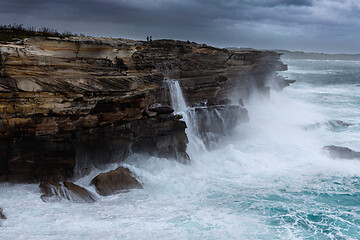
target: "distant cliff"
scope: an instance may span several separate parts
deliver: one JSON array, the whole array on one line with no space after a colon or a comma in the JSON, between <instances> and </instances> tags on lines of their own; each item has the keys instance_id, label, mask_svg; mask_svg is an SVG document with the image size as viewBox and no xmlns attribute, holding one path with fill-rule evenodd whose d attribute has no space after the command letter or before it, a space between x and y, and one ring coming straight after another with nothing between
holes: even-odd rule
<instances>
[{"instance_id":1,"label":"distant cliff","mask_svg":"<svg viewBox=\"0 0 360 240\"><path fill-rule=\"evenodd\" d=\"M278 50L273 50L275 51L282 54L284 59L301 59L322 60L335 60L354 61L360 61L360 54L334 54L318 53L308 52L298 51Z\"/></svg>"},{"instance_id":2,"label":"distant cliff","mask_svg":"<svg viewBox=\"0 0 360 240\"><path fill-rule=\"evenodd\" d=\"M39 37L0 44L0 180L5 181L25 182L43 180L55 176L66 178L73 176L74 168L84 171L92 165L99 166L106 163L122 161L133 153L142 153L162 157L171 157L183 161L189 160L186 151L188 141L185 132L186 124L171 108L169 92L164 83L165 78L175 79L179 81L188 105L209 107L219 105L223 106L238 103L240 99L246 99L254 89L267 95L270 85L280 89L289 83L275 72L287 69L276 52L251 50L241 51L231 51L194 43L169 40L160 40L148 42L118 39L82 37L54 38L43 38Z\"/></svg>"}]
</instances>

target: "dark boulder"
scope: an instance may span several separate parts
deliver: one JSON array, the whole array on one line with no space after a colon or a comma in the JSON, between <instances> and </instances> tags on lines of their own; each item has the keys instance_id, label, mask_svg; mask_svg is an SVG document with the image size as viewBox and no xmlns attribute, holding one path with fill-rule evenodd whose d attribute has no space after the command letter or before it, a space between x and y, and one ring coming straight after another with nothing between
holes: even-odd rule
<instances>
[{"instance_id":1,"label":"dark boulder","mask_svg":"<svg viewBox=\"0 0 360 240\"><path fill-rule=\"evenodd\" d=\"M48 181L50 182L43 182L39 184L39 187L42 194L43 192L43 195L41 195L41 199L45 202L49 202L60 201L62 197L63 199L64 197L62 193L61 196L58 195L64 191L58 191L62 189L62 185L58 182Z\"/></svg>"},{"instance_id":2,"label":"dark boulder","mask_svg":"<svg viewBox=\"0 0 360 240\"><path fill-rule=\"evenodd\" d=\"M323 149L330 157L334 158L351 159L355 159L359 158L360 160L360 152L357 152L350 149L350 148L331 145L329 146L327 146L323 147Z\"/></svg>"},{"instance_id":3,"label":"dark boulder","mask_svg":"<svg viewBox=\"0 0 360 240\"><path fill-rule=\"evenodd\" d=\"M73 193L78 197L80 197L78 198L85 201L83 202L87 202L90 203L95 202L95 196L89 192L89 191L84 188L77 185L73 183L68 181L64 181L63 183L66 188Z\"/></svg>"},{"instance_id":4,"label":"dark boulder","mask_svg":"<svg viewBox=\"0 0 360 240\"><path fill-rule=\"evenodd\" d=\"M3 212L3 210L4 209L0 208L0 219L7 219L7 218Z\"/></svg>"},{"instance_id":5,"label":"dark boulder","mask_svg":"<svg viewBox=\"0 0 360 240\"><path fill-rule=\"evenodd\" d=\"M63 181L65 182L44 182L39 185L40 190L41 189L42 194L41 198L44 202L48 202L59 201L62 199L66 199L73 202L80 203L90 203L95 202L95 196L89 192L89 191L84 188L77 185L68 181Z\"/></svg>"},{"instance_id":6,"label":"dark boulder","mask_svg":"<svg viewBox=\"0 0 360 240\"><path fill-rule=\"evenodd\" d=\"M135 177L132 176L132 174L129 169L121 167L120 167L115 170L100 174L93 179L90 184L95 186L98 193L103 196L107 196L113 194L114 194L122 190L142 188L142 185L137 181Z\"/></svg>"}]
</instances>

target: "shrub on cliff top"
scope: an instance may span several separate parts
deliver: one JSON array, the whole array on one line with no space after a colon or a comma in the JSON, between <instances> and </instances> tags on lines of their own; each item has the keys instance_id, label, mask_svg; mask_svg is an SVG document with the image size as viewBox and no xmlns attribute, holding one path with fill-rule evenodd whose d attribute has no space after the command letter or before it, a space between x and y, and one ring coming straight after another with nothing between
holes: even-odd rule
<instances>
[{"instance_id":1,"label":"shrub on cliff top","mask_svg":"<svg viewBox=\"0 0 360 240\"><path fill-rule=\"evenodd\" d=\"M20 39L24 39L26 38L39 36L46 37L58 37L63 38L71 36L84 36L81 34L76 34L72 33L69 31L65 31L61 33L54 29L47 28L43 27L39 29L37 29L34 27L25 27L21 24L10 24L6 25L0 25L0 41L11 41L16 38Z\"/></svg>"}]
</instances>

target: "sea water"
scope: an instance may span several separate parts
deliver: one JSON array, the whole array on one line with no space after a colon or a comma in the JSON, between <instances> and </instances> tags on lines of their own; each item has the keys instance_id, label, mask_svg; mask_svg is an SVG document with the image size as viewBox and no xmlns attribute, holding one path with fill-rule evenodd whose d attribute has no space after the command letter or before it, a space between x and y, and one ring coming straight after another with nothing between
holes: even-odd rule
<instances>
[{"instance_id":1,"label":"sea water","mask_svg":"<svg viewBox=\"0 0 360 240\"><path fill-rule=\"evenodd\" d=\"M330 145L344 146L360 151L360 62L345 61L283 60L289 65L289 70L283 74L297 82L279 92L271 92L270 100L256 95L245 105L249 112L250 122L240 125L214 149L192 153L191 164L185 165L169 159L133 155L121 165L129 168L138 178L145 188L106 197L98 196L94 204L77 204L66 201L47 203L41 201L39 188L35 185L12 185L4 184L0 186L0 204L8 218L0 223L0 239L180 239L360 239L360 161L332 159L322 152L322 146ZM100 170L75 182L86 187L96 194L94 189L87 184ZM109 165L107 170L114 169L118 165Z\"/></svg>"}]
</instances>

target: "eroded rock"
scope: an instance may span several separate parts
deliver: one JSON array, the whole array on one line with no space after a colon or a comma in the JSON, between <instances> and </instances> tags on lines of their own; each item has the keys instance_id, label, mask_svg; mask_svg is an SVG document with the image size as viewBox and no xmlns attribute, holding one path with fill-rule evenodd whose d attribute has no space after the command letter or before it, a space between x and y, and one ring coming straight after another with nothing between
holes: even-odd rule
<instances>
[{"instance_id":1,"label":"eroded rock","mask_svg":"<svg viewBox=\"0 0 360 240\"><path fill-rule=\"evenodd\" d=\"M40 190L41 189L42 194L41 198L44 202L48 202L59 201L62 199L66 199L73 202L78 203L91 203L95 202L95 196L89 192L89 191L84 188L77 185L68 181L63 181L65 182L44 182L39 185Z\"/></svg>"},{"instance_id":2,"label":"eroded rock","mask_svg":"<svg viewBox=\"0 0 360 240\"><path fill-rule=\"evenodd\" d=\"M360 152L357 152L349 148L340 146L330 145L331 146L327 146L323 147L323 149L329 156L333 158L350 159L360 159Z\"/></svg>"},{"instance_id":3,"label":"eroded rock","mask_svg":"<svg viewBox=\"0 0 360 240\"><path fill-rule=\"evenodd\" d=\"M105 196L111 195L123 190L142 188L142 185L137 181L135 177L133 177L129 169L121 167L120 167L115 170L100 174L93 179L90 184L95 186L95 187L97 191L100 195Z\"/></svg>"}]
</instances>

